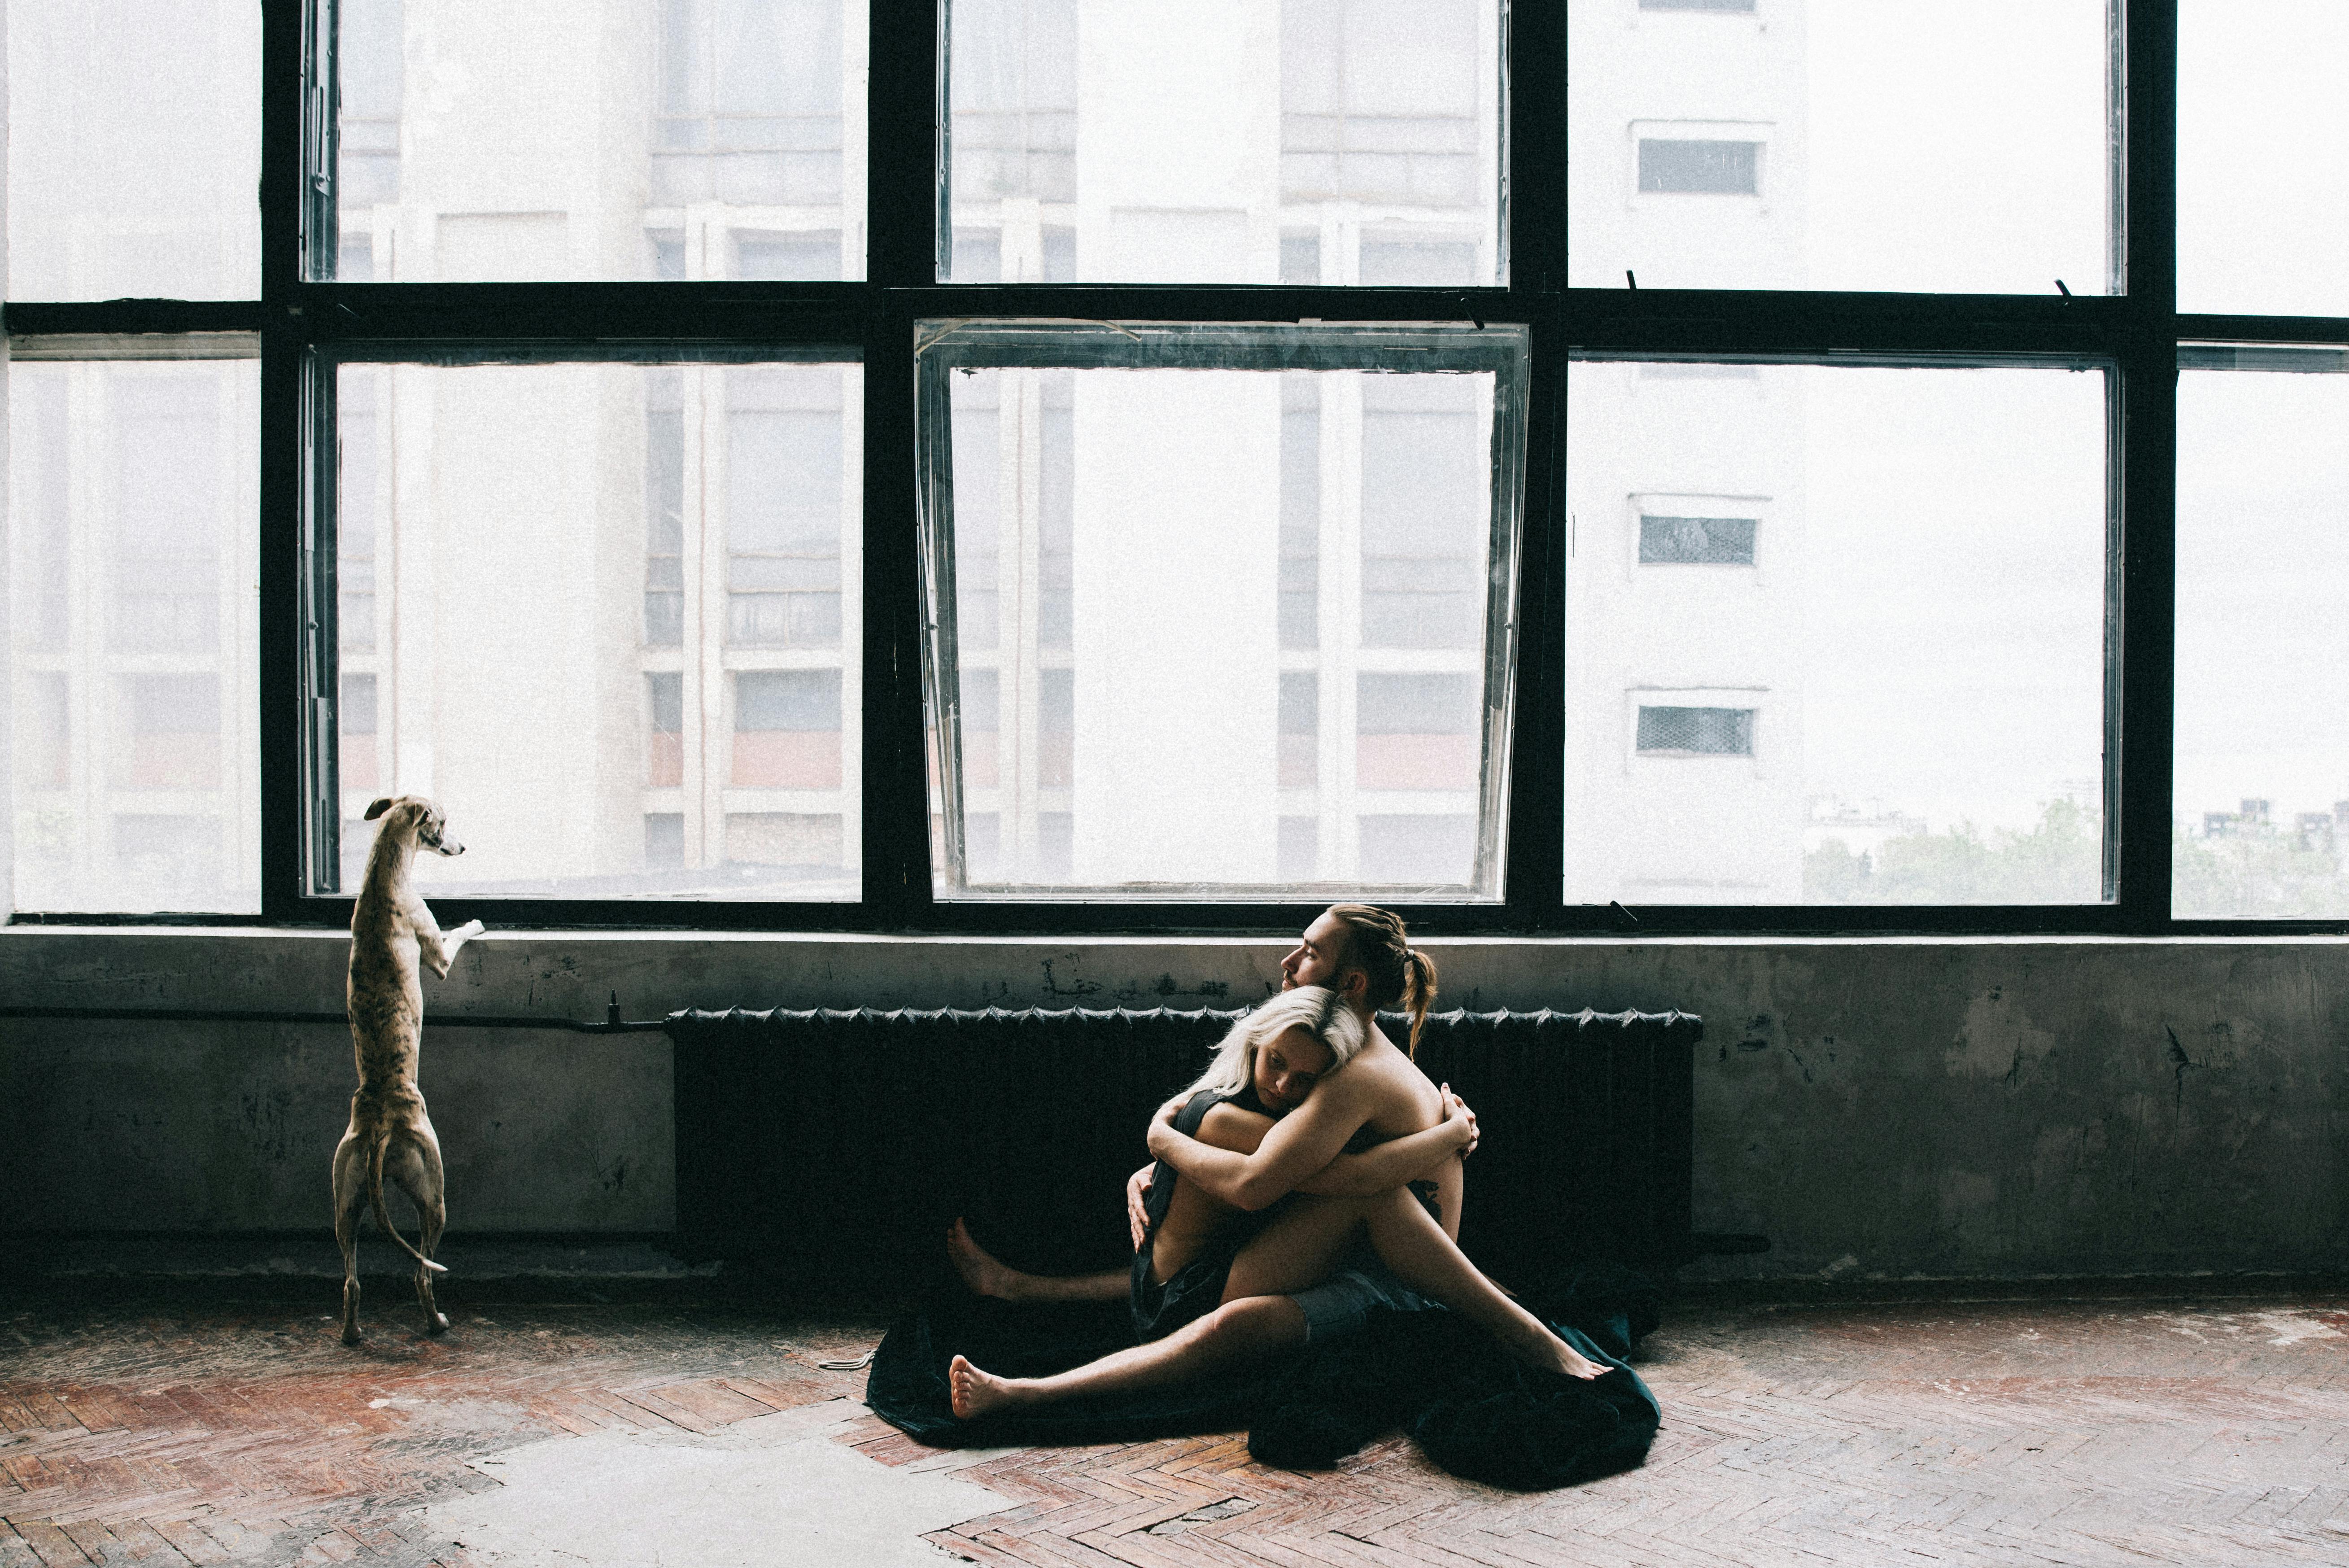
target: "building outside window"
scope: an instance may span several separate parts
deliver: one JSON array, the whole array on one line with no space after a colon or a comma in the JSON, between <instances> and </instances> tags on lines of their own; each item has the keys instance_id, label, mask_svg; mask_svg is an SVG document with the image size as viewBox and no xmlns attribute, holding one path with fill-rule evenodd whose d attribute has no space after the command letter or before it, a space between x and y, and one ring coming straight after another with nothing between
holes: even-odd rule
<instances>
[{"instance_id":1,"label":"building outside window","mask_svg":"<svg viewBox=\"0 0 2349 1568\"><path fill-rule=\"evenodd\" d=\"M958 0L948 7L951 67L946 170L950 226L941 278L957 282L1115 281L1416 286L1477 285L1505 281L1500 200L1501 8L1487 0L1294 0L1278 7L1223 0L1199 6L1128 6L1107 0Z\"/></svg>"}]
</instances>

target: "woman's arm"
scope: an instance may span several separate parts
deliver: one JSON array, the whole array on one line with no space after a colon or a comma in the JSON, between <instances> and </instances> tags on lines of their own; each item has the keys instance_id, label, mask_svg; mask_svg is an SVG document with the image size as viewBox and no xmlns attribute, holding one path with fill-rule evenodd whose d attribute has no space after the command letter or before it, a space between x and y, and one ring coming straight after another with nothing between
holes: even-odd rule
<instances>
[{"instance_id":1,"label":"woman's arm","mask_svg":"<svg viewBox=\"0 0 2349 1568\"><path fill-rule=\"evenodd\" d=\"M1465 1158L1475 1148L1479 1137L1474 1114L1446 1084L1443 1089L1446 1117L1434 1127L1388 1141L1358 1154L1340 1154L1319 1172L1297 1184L1296 1190L1318 1195L1345 1197L1367 1196L1398 1188L1414 1179L1434 1176L1446 1159Z\"/></svg>"},{"instance_id":2,"label":"woman's arm","mask_svg":"<svg viewBox=\"0 0 2349 1568\"><path fill-rule=\"evenodd\" d=\"M1252 1154L1217 1149L1176 1132L1172 1122L1178 1106L1171 1102L1153 1119L1148 1135L1151 1153L1222 1202L1247 1210L1263 1210L1319 1172L1340 1155L1349 1138L1370 1119L1376 1085L1369 1081L1350 1082L1341 1071L1319 1082L1300 1107L1278 1120Z\"/></svg>"}]
</instances>

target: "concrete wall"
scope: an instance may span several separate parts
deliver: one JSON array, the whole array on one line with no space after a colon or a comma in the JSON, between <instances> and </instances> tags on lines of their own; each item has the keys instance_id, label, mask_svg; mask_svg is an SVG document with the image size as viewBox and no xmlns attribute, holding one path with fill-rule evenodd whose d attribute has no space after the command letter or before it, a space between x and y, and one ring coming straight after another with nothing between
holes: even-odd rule
<instances>
[{"instance_id":1,"label":"concrete wall","mask_svg":"<svg viewBox=\"0 0 2349 1568\"><path fill-rule=\"evenodd\" d=\"M1946 940L1431 942L1454 1005L1686 1008L1708 1021L1697 1074L1697 1225L1771 1236L1772 1253L1700 1263L1692 1277L1973 1275L2317 1270L2342 1265L2348 1239L2349 941ZM423 1084L447 1150L459 1225L475 1231L660 1231L673 1223L670 1060L666 1037L461 1029L463 1013L600 1017L610 992L637 1019L683 1005L1202 1005L1255 999L1277 983L1279 944L1216 939L1086 940L493 933L466 948L448 981L429 983ZM0 1022L0 1185L34 1229L237 1230L326 1225L328 1159L352 1085L347 1039L337 1028ZM0 932L0 994L12 1005L338 1010L347 938L290 931L78 931L21 927Z\"/></svg>"}]
</instances>

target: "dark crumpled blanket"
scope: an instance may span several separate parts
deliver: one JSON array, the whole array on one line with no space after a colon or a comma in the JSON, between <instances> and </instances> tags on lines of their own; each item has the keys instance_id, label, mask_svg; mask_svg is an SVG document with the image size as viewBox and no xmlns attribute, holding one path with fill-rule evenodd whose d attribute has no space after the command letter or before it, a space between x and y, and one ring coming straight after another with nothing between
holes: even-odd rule
<instances>
[{"instance_id":1,"label":"dark crumpled blanket","mask_svg":"<svg viewBox=\"0 0 2349 1568\"><path fill-rule=\"evenodd\" d=\"M1440 1308L1413 1313L1374 1308L1363 1330L1274 1363L1185 1386L1030 1407L964 1423L950 1413L947 1370L956 1353L999 1375L1038 1376L1080 1365L1133 1342L1124 1303L1021 1306L977 1297L948 1281L894 1325L874 1355L865 1400L877 1414L923 1442L940 1447L1043 1445L1123 1441L1247 1426L1252 1456L1283 1469L1329 1468L1398 1425L1406 1428L1433 1463L1464 1479L1526 1490L1576 1484L1640 1465L1661 1420L1657 1400L1623 1358L1657 1320L1658 1291L1629 1270L1599 1267L1527 1300L1578 1351L1614 1368L1590 1383L1537 1371L1510 1357L1480 1331Z\"/></svg>"}]
</instances>

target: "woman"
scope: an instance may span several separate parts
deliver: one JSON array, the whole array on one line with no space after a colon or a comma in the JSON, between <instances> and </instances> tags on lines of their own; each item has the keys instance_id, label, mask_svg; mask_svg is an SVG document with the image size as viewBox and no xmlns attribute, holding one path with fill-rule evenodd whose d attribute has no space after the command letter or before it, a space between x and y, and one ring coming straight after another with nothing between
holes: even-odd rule
<instances>
[{"instance_id":1,"label":"woman","mask_svg":"<svg viewBox=\"0 0 2349 1568\"><path fill-rule=\"evenodd\" d=\"M1125 1270L1082 1276L1033 1275L1008 1268L980 1248L959 1219L949 1231L949 1255L977 1294L1033 1301L1131 1300L1140 1338L1157 1337L1219 1303L1223 1272L1268 1215L1253 1214L1169 1173L1154 1187L1145 1182L1136 1229L1136 1261ZM1171 1124L1180 1134L1244 1153L1254 1149L1275 1120L1305 1101L1316 1083L1356 1055L1368 1040L1361 1021L1336 992L1318 986L1288 989L1231 1026L1206 1071L1168 1105L1180 1107ZM1434 1128L1337 1157L1320 1172L1299 1183L1298 1190L1333 1196L1365 1196L1409 1184L1432 1192L1431 1176L1444 1159L1464 1158L1475 1146L1475 1122L1465 1104L1446 1094L1446 1119ZM1190 1303L1178 1317L1171 1300Z\"/></svg>"},{"instance_id":2,"label":"woman","mask_svg":"<svg viewBox=\"0 0 2349 1568\"><path fill-rule=\"evenodd\" d=\"M1486 1328L1512 1353L1536 1366L1586 1379L1606 1370L1574 1351L1479 1272L1455 1246L1461 1197L1460 1151L1474 1145L1474 1118L1377 1030L1374 1009L1400 1001L1413 1015L1413 1047L1435 986L1433 963L1407 944L1400 919L1365 905L1336 905L1318 918L1283 963L1285 1000L1301 987L1323 987L1339 998L1318 1041L1293 1022L1260 1046L1249 1076L1262 1096L1269 1065L1276 1117L1228 1101L1195 1116L1195 1095L1169 1103L1154 1120L1149 1141L1162 1166L1151 1189L1144 1241L1129 1282L1139 1326L1162 1336L1072 1371L1038 1379L1000 1379L956 1356L949 1372L953 1407L965 1419L1008 1406L1180 1382L1245 1359L1294 1348L1359 1321L1371 1306L1421 1292ZM1179 1229L1161 1250L1178 1209L1204 1199L1249 1216L1226 1263L1206 1241L1178 1262L1174 1256L1193 1244ZM1065 1293L988 1261L973 1284L995 1295L1099 1294L1109 1276L1090 1276ZM1203 1257L1222 1282L1204 1316L1165 1311L1166 1285ZM1433 1180L1426 1205L1393 1178L1414 1168ZM1182 1306L1205 1305L1195 1281L1172 1294ZM978 1251L957 1227L957 1262ZM1155 1189L1172 1178L1171 1198Z\"/></svg>"}]
</instances>

